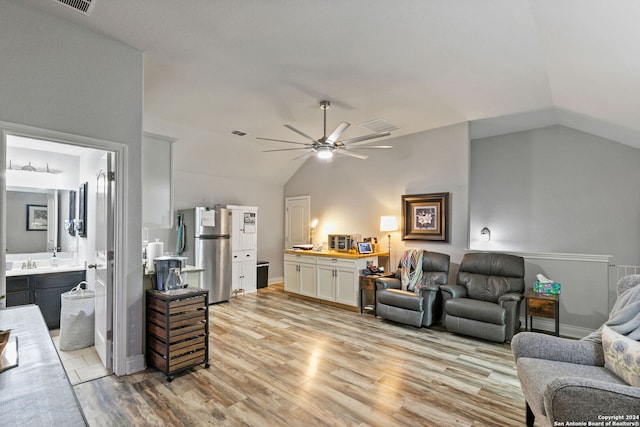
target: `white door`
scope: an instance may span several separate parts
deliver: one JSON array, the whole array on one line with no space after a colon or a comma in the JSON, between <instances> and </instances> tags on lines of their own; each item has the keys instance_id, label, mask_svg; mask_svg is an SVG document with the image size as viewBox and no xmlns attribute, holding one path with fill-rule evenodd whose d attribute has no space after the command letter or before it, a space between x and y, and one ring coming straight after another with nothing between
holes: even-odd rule
<instances>
[{"instance_id":1,"label":"white door","mask_svg":"<svg viewBox=\"0 0 640 427\"><path fill-rule=\"evenodd\" d=\"M111 178L113 174L112 153L107 153L98 161L95 188L96 203L95 220L95 264L88 266L95 268L95 290L96 294L95 319L95 348L106 369L112 369L112 351L113 347L112 334L113 304L113 252L114 238L113 209L113 192L114 182Z\"/></svg>"},{"instance_id":2,"label":"white door","mask_svg":"<svg viewBox=\"0 0 640 427\"><path fill-rule=\"evenodd\" d=\"M294 245L303 244L308 244L310 237L309 231L310 223L310 196L302 196L298 197L290 197L285 199L285 248L290 248Z\"/></svg>"}]
</instances>

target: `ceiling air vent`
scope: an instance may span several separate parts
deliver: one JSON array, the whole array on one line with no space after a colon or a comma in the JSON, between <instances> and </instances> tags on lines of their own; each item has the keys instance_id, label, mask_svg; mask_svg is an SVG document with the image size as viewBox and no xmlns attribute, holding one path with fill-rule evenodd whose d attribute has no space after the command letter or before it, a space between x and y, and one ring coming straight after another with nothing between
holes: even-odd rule
<instances>
[{"instance_id":1,"label":"ceiling air vent","mask_svg":"<svg viewBox=\"0 0 640 427\"><path fill-rule=\"evenodd\" d=\"M401 129L396 126L390 123L383 119L375 119L360 124L359 126L374 132L377 133L386 132L390 132L395 131Z\"/></svg>"},{"instance_id":2,"label":"ceiling air vent","mask_svg":"<svg viewBox=\"0 0 640 427\"><path fill-rule=\"evenodd\" d=\"M95 3L95 0L53 0L58 3L62 4L82 13L88 16L91 12Z\"/></svg>"}]
</instances>

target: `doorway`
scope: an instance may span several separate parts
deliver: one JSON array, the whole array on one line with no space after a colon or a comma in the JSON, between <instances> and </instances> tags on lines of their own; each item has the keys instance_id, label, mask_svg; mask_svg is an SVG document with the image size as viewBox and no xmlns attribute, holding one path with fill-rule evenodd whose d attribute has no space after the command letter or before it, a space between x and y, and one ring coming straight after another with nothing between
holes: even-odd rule
<instances>
[{"instance_id":1,"label":"doorway","mask_svg":"<svg viewBox=\"0 0 640 427\"><path fill-rule=\"evenodd\" d=\"M288 249L296 245L314 243L310 241L310 196L297 196L295 197L289 197L285 198L285 248Z\"/></svg>"},{"instance_id":2,"label":"doorway","mask_svg":"<svg viewBox=\"0 0 640 427\"><path fill-rule=\"evenodd\" d=\"M2 217L2 229L0 233L0 252L2 261L5 266L0 272L0 294L6 293L6 278L7 240L9 236L7 232L7 190L22 186L42 186L35 177L39 175L45 176L50 185L59 187L61 192L74 188L79 191L78 183L90 182L93 189L89 187L87 201L87 214L84 218L87 232L84 238L74 237L77 244L74 249L85 265L94 265L99 262L100 250L95 246L114 248L118 236L122 234L117 221L113 221L115 210L106 209L114 226L113 231L106 236L108 242L96 241L96 207L99 197L95 196L97 179L95 170L98 160L105 156L110 157L116 165L123 160L123 145L115 143L15 125L0 123L2 131L0 158L5 165L5 173L1 180L0 191L4 202L0 210ZM123 335L113 328L119 305L116 296L122 288L117 279L122 276L121 265L111 249L110 260L112 268L108 273L113 286L107 288L109 293L107 300L112 301L112 305L100 312L100 319L96 319L96 325L102 325L104 337L108 337L106 356L98 359L106 370L124 373L121 367L125 362L126 346ZM73 227L72 223L66 223L62 217L55 221L59 236L69 237L65 234L69 232L65 225ZM20 175L18 185L6 175L14 170L34 172ZM90 287L96 282L95 269L86 269L87 281ZM113 185L113 201L122 200L122 195L118 195L118 186ZM64 218L65 206L58 206L57 212ZM55 241L55 247L62 247L62 239ZM68 165L60 160L72 160ZM32 160L26 160L30 155ZM63 182L67 180L76 183Z\"/></svg>"}]
</instances>

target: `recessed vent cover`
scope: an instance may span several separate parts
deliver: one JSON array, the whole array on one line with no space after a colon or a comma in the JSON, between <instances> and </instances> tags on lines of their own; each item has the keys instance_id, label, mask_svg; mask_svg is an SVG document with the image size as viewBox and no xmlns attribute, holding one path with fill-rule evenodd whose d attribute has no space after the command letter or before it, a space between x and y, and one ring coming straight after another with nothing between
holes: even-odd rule
<instances>
[{"instance_id":1,"label":"recessed vent cover","mask_svg":"<svg viewBox=\"0 0 640 427\"><path fill-rule=\"evenodd\" d=\"M396 126L390 123L383 119L375 119L360 124L359 126L377 133L386 132L390 132L395 131L401 129Z\"/></svg>"},{"instance_id":2,"label":"recessed vent cover","mask_svg":"<svg viewBox=\"0 0 640 427\"><path fill-rule=\"evenodd\" d=\"M88 16L91 12L95 3L95 0L53 0L55 1L80 12Z\"/></svg>"}]
</instances>

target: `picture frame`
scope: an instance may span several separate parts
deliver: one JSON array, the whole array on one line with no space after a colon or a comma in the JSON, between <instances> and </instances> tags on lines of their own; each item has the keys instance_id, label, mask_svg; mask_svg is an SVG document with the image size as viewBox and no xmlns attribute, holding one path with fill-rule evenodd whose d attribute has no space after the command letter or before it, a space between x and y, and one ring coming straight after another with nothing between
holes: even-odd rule
<instances>
[{"instance_id":1,"label":"picture frame","mask_svg":"<svg viewBox=\"0 0 640 427\"><path fill-rule=\"evenodd\" d=\"M372 254L373 252L372 242L358 242L357 246L358 248L358 253L361 254Z\"/></svg>"},{"instance_id":2,"label":"picture frame","mask_svg":"<svg viewBox=\"0 0 640 427\"><path fill-rule=\"evenodd\" d=\"M84 182L79 186L78 195L78 217L80 221L80 224L77 232L80 237L87 237L87 202L88 182Z\"/></svg>"},{"instance_id":3,"label":"picture frame","mask_svg":"<svg viewBox=\"0 0 640 427\"><path fill-rule=\"evenodd\" d=\"M441 193L436 193L409 195L402 195L402 240L419 240L436 242L449 243L449 206L450 192L443 192Z\"/></svg>"},{"instance_id":4,"label":"picture frame","mask_svg":"<svg viewBox=\"0 0 640 427\"><path fill-rule=\"evenodd\" d=\"M48 207L45 205L34 205L26 204L26 231L47 231L48 227Z\"/></svg>"}]
</instances>

